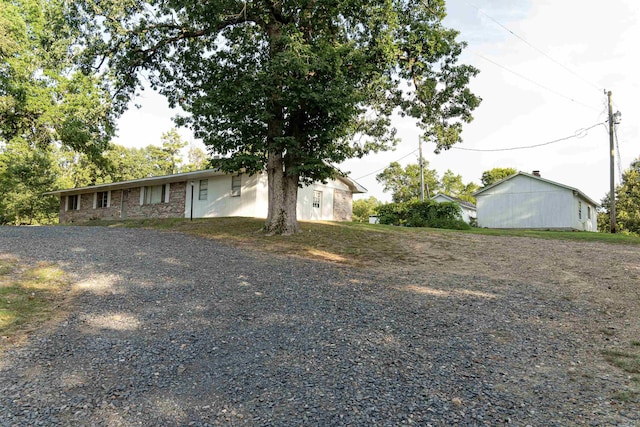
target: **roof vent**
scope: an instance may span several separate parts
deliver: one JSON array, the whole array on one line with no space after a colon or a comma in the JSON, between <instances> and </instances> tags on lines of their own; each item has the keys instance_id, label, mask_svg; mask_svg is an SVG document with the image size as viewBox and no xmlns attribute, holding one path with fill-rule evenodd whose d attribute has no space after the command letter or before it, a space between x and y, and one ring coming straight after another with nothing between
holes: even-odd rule
<instances>
[{"instance_id":1,"label":"roof vent","mask_svg":"<svg viewBox=\"0 0 640 427\"><path fill-rule=\"evenodd\" d=\"M541 177L540 172L539 170L534 170L532 173L533 175L537 177Z\"/></svg>"}]
</instances>

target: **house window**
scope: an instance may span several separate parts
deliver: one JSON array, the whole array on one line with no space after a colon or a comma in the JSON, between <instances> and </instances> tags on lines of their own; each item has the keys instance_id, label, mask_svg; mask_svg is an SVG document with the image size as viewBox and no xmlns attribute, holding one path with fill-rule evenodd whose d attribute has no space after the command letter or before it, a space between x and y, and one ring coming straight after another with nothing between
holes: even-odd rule
<instances>
[{"instance_id":1,"label":"house window","mask_svg":"<svg viewBox=\"0 0 640 427\"><path fill-rule=\"evenodd\" d=\"M68 196L67 197L67 205L66 210L78 210L79 208L79 195L70 195Z\"/></svg>"},{"instance_id":2,"label":"house window","mask_svg":"<svg viewBox=\"0 0 640 427\"><path fill-rule=\"evenodd\" d=\"M144 204L153 204L164 203L166 199L166 185L156 185L154 186L148 186L144 187Z\"/></svg>"},{"instance_id":3,"label":"house window","mask_svg":"<svg viewBox=\"0 0 640 427\"><path fill-rule=\"evenodd\" d=\"M207 200L208 194L208 180L200 180L199 183L199 197L198 195L199 200Z\"/></svg>"},{"instance_id":4,"label":"house window","mask_svg":"<svg viewBox=\"0 0 640 427\"><path fill-rule=\"evenodd\" d=\"M241 176L232 176L231 196L233 197L237 197L241 196Z\"/></svg>"},{"instance_id":5,"label":"house window","mask_svg":"<svg viewBox=\"0 0 640 427\"><path fill-rule=\"evenodd\" d=\"M579 219L582 219L582 204L579 200L578 205L578 215Z\"/></svg>"},{"instance_id":6,"label":"house window","mask_svg":"<svg viewBox=\"0 0 640 427\"><path fill-rule=\"evenodd\" d=\"M592 219L591 216L591 207L589 206L587 206L587 217L589 220Z\"/></svg>"},{"instance_id":7,"label":"house window","mask_svg":"<svg viewBox=\"0 0 640 427\"><path fill-rule=\"evenodd\" d=\"M108 190L103 192L97 192L96 195L96 207L99 208L105 208L109 207L109 194Z\"/></svg>"},{"instance_id":8,"label":"house window","mask_svg":"<svg viewBox=\"0 0 640 427\"><path fill-rule=\"evenodd\" d=\"M320 191L314 191L313 195L313 199L312 206L315 208L319 208L321 207L322 197L322 192Z\"/></svg>"}]
</instances>

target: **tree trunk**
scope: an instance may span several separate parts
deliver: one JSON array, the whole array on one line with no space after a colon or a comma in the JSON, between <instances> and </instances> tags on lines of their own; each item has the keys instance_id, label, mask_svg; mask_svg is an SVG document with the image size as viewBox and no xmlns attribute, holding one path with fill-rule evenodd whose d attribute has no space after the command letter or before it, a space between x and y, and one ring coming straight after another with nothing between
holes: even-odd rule
<instances>
[{"instance_id":1,"label":"tree trunk","mask_svg":"<svg viewBox=\"0 0 640 427\"><path fill-rule=\"evenodd\" d=\"M300 231L298 223L296 210L297 206L298 182L298 175L286 176L284 169L284 161L281 153L269 152L267 171L268 183L268 214L264 229L269 234L291 235Z\"/></svg>"},{"instance_id":2,"label":"tree trunk","mask_svg":"<svg viewBox=\"0 0 640 427\"><path fill-rule=\"evenodd\" d=\"M272 115L268 123L267 140L268 152L267 167L268 189L268 214L264 229L269 235L290 235L300 231L297 219L298 174L292 175L287 174L283 150L276 141L283 136L284 108L281 103L282 91L281 77L276 74L273 78L273 90L268 108ZM272 59L282 52L281 40L282 34L281 22L275 19L265 27L269 42L269 53ZM274 10L278 9L274 4Z\"/></svg>"}]
</instances>

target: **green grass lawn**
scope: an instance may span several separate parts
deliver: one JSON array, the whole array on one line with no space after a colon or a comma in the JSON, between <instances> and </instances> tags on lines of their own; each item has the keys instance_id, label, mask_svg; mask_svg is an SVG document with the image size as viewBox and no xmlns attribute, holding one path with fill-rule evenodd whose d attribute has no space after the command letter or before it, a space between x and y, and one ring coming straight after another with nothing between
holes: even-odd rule
<instances>
[{"instance_id":1,"label":"green grass lawn","mask_svg":"<svg viewBox=\"0 0 640 427\"><path fill-rule=\"evenodd\" d=\"M64 272L60 269L51 265L43 263L25 266L16 259L8 258L0 258L0 338L0 352L4 342L14 342L18 340L31 330L56 315L56 310L60 305L63 298L62 292L67 288Z\"/></svg>"},{"instance_id":2,"label":"green grass lawn","mask_svg":"<svg viewBox=\"0 0 640 427\"><path fill-rule=\"evenodd\" d=\"M477 234L499 236L513 236L539 238L544 239L567 240L599 242L618 244L623 244L640 245L640 237L630 235L576 231L559 231L537 230L520 230L492 229L475 228L462 232Z\"/></svg>"}]
</instances>

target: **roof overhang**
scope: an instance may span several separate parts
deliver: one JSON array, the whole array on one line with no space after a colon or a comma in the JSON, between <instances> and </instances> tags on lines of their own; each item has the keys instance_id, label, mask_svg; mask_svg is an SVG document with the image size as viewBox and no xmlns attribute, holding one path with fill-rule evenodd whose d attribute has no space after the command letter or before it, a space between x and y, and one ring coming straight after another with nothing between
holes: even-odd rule
<instances>
[{"instance_id":1,"label":"roof overhang","mask_svg":"<svg viewBox=\"0 0 640 427\"><path fill-rule=\"evenodd\" d=\"M430 198L433 200L439 197L441 197L449 201L449 202L456 203L469 209L477 210L475 209L477 209L475 205L471 203L464 200L459 199L442 193L438 193L438 194Z\"/></svg>"},{"instance_id":2,"label":"roof overhang","mask_svg":"<svg viewBox=\"0 0 640 427\"><path fill-rule=\"evenodd\" d=\"M369 191L367 189L358 183L354 180L348 177L344 176L338 176L337 179L341 182L348 186L350 190L353 194L357 194L366 193Z\"/></svg>"},{"instance_id":3,"label":"roof overhang","mask_svg":"<svg viewBox=\"0 0 640 427\"><path fill-rule=\"evenodd\" d=\"M95 185L84 187L51 191L42 194L45 195L55 195L62 196L76 194L92 193L98 191L110 191L137 187L159 185L188 181L193 181L210 177L226 175L227 173L217 169L207 169L198 171L153 177ZM354 180L346 176L338 175L337 180L347 185L352 193L366 193L367 189L362 186Z\"/></svg>"},{"instance_id":4,"label":"roof overhang","mask_svg":"<svg viewBox=\"0 0 640 427\"><path fill-rule=\"evenodd\" d=\"M531 174L523 172L519 172L496 182L492 184L473 193L473 196L476 197L481 194L490 189L500 185L505 182L510 180L517 176L524 176L554 185L572 191L574 195L578 196L597 207L602 206L596 202L581 191L575 188L553 181Z\"/></svg>"},{"instance_id":5,"label":"roof overhang","mask_svg":"<svg viewBox=\"0 0 640 427\"><path fill-rule=\"evenodd\" d=\"M217 169L208 169L205 170L168 175L144 178L140 179L110 183L77 188L59 190L42 193L45 195L57 195L62 196L72 194L92 193L98 191L110 191L137 187L159 185L167 184L177 182L189 181L227 174Z\"/></svg>"}]
</instances>

